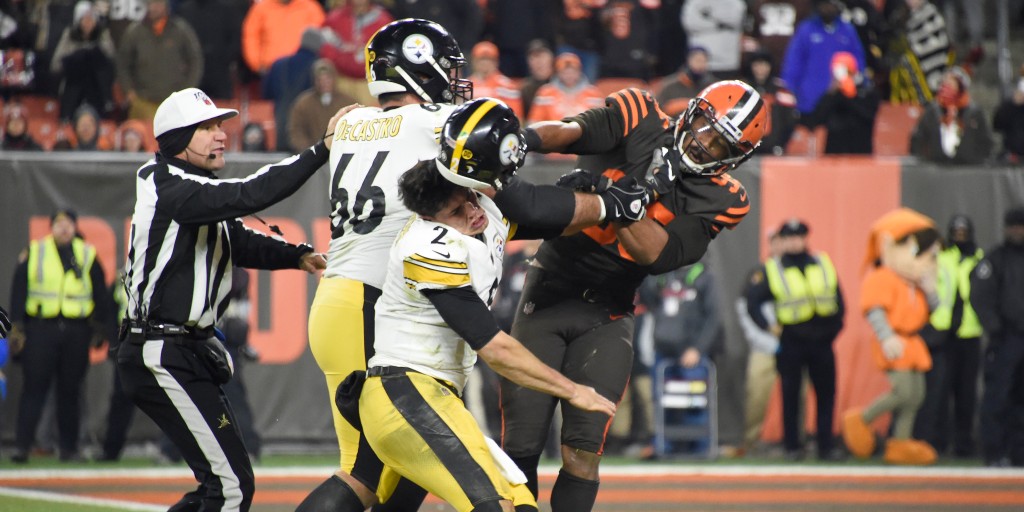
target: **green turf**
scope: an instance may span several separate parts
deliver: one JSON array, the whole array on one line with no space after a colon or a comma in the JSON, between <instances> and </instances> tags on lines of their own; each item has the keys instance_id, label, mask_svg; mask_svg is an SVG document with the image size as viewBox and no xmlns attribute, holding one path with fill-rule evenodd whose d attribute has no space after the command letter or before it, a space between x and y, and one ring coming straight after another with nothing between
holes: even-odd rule
<instances>
[{"instance_id":1,"label":"green turf","mask_svg":"<svg viewBox=\"0 0 1024 512\"><path fill-rule=\"evenodd\" d=\"M35 500L10 497L0 495L0 512L109 512L113 510L110 506L95 506L67 503L57 503L49 501Z\"/></svg>"}]
</instances>

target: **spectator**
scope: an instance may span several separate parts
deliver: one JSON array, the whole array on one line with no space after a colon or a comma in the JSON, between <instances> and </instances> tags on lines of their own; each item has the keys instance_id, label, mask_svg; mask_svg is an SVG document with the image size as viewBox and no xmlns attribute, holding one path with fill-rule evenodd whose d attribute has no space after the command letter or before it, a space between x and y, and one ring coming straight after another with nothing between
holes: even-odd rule
<instances>
[{"instance_id":1,"label":"spectator","mask_svg":"<svg viewBox=\"0 0 1024 512\"><path fill-rule=\"evenodd\" d=\"M324 32L325 43L320 50L320 56L329 59L342 77L358 80L364 90L366 69L364 50L366 43L376 31L393 20L392 16L382 7L369 0L350 0L341 3L335 8L328 12L324 21Z\"/></svg>"},{"instance_id":2,"label":"spectator","mask_svg":"<svg viewBox=\"0 0 1024 512\"><path fill-rule=\"evenodd\" d=\"M100 119L98 114L89 104L82 104L75 112L72 118L72 133L68 139L60 140L54 145L54 150L103 151L108 151L112 149L112 145L109 139L100 133Z\"/></svg>"},{"instance_id":3,"label":"spectator","mask_svg":"<svg viewBox=\"0 0 1024 512\"><path fill-rule=\"evenodd\" d=\"M835 460L841 456L833 447L833 418L836 384L834 341L843 327L844 303L836 271L828 255L823 252L810 253L807 242L808 226L796 218L787 221L777 230L784 251L780 259L767 259L760 274L753 277L758 283L748 288L746 296L748 314L760 328L777 336L780 342L776 358L782 389L784 444L787 460L803 459L803 450L800 434L801 384L806 370L814 387L816 399L816 418L817 452L819 460ZM775 303L776 323L770 323L761 310L769 302Z\"/></svg>"},{"instance_id":4,"label":"spectator","mask_svg":"<svg viewBox=\"0 0 1024 512\"><path fill-rule=\"evenodd\" d=\"M27 463L42 412L51 384L56 383L56 398L61 462L82 461L78 448L81 414L80 407L81 391L88 367L90 346L97 346L111 333L113 309L108 294L102 266L96 258L96 249L81 238L77 230L77 213L64 207L51 215L50 234L31 243L21 254L12 280L11 305L22 305L11 309L11 320L14 326L9 335L12 354L21 353L24 381L19 405L14 463Z\"/></svg>"},{"instance_id":5,"label":"spectator","mask_svg":"<svg viewBox=\"0 0 1024 512\"><path fill-rule=\"evenodd\" d=\"M241 25L249 3L236 0L183 0L173 11L193 29L201 46L203 58L203 65L198 87L214 99L229 99L235 96L234 86L238 80L238 65L241 58Z\"/></svg>"},{"instance_id":6,"label":"spectator","mask_svg":"<svg viewBox=\"0 0 1024 512\"><path fill-rule=\"evenodd\" d=\"M773 63L780 63L784 62L786 51L799 23L812 14L814 0L754 0L752 10L752 36L757 42L760 50L766 52L771 55Z\"/></svg>"},{"instance_id":7,"label":"spectator","mask_svg":"<svg viewBox=\"0 0 1024 512\"><path fill-rule=\"evenodd\" d=\"M542 85L548 84L554 73L554 56L549 46L542 40L538 39L530 42L527 52L527 62L530 74L522 81L520 90L523 109L523 119L528 116L537 92Z\"/></svg>"},{"instance_id":8,"label":"spectator","mask_svg":"<svg viewBox=\"0 0 1024 512\"><path fill-rule=\"evenodd\" d=\"M35 28L34 63L34 84L36 93L57 97L59 82L51 75L50 66L55 49L65 29L71 26L74 18L74 8L78 0L49 0L44 1L28 2L33 6L30 15L28 28L31 33L33 24Z\"/></svg>"},{"instance_id":9,"label":"spectator","mask_svg":"<svg viewBox=\"0 0 1024 512\"><path fill-rule=\"evenodd\" d=\"M258 462L262 453L262 438L255 428L252 408L248 397L242 369L250 363L259 362L259 353L249 344L250 316L249 284L250 280L249 270L235 265L232 269L231 291L228 293L232 300L220 319L217 326L223 333L225 339L223 345L230 355L235 365L235 376L222 386L227 401L231 403L235 418L247 451L251 459Z\"/></svg>"},{"instance_id":10,"label":"spectator","mask_svg":"<svg viewBox=\"0 0 1024 512\"><path fill-rule=\"evenodd\" d=\"M28 120L23 109L17 105L10 105L5 108L2 143L0 143L0 149L9 150L16 150L37 151L43 149L39 143L33 139L28 130Z\"/></svg>"},{"instance_id":11,"label":"spectator","mask_svg":"<svg viewBox=\"0 0 1024 512\"><path fill-rule=\"evenodd\" d=\"M324 11L320 4L314 0L266 0L253 3L243 21L242 30L242 49L243 57L249 69L261 75L265 75L276 60L292 54L298 49L303 32L306 28L323 26L325 19Z\"/></svg>"},{"instance_id":12,"label":"spectator","mask_svg":"<svg viewBox=\"0 0 1024 512\"><path fill-rule=\"evenodd\" d=\"M864 73L876 83L882 78L881 73L888 70L883 63L882 39L887 28L880 12L876 7L877 3L875 0L841 0L845 7L842 13L843 19L851 23L855 28L859 39L865 51L865 64Z\"/></svg>"},{"instance_id":13,"label":"spectator","mask_svg":"<svg viewBox=\"0 0 1024 512\"><path fill-rule=\"evenodd\" d=\"M427 19L445 27L458 43L460 48L473 48L480 38L484 28L484 19L482 6L486 3L476 0L393 0L389 9L395 19L412 18Z\"/></svg>"},{"instance_id":14,"label":"spectator","mask_svg":"<svg viewBox=\"0 0 1024 512\"><path fill-rule=\"evenodd\" d=\"M555 27L559 18L559 3L548 0L488 0L485 7L486 11L485 18L489 22L485 32L492 36L492 41L501 49L500 68L505 75L514 78L519 78L527 75L526 58L526 50L530 42L536 39L551 42L555 40ZM557 33L563 34L564 30Z\"/></svg>"},{"instance_id":15,"label":"spectator","mask_svg":"<svg viewBox=\"0 0 1024 512\"><path fill-rule=\"evenodd\" d=\"M745 432L744 437L745 451L749 452L760 440L770 397L776 381L776 356L779 346L779 339L772 332L757 325L747 310L746 296L766 279L760 265L750 272L743 293L736 300L736 312L745 338L749 345L746 379ZM783 256L782 239L776 230L772 230L768 236L769 252L768 259L777 260ZM762 314L770 326L777 323L774 302L765 302L761 307Z\"/></svg>"},{"instance_id":16,"label":"spectator","mask_svg":"<svg viewBox=\"0 0 1024 512\"><path fill-rule=\"evenodd\" d=\"M797 107L801 114L811 114L819 100L827 91L833 80L830 72L833 55L838 52L845 51L855 56L858 69L864 69L865 60L864 51L853 25L841 19L840 15L842 6L837 0L814 0L815 14L798 25L796 33L790 41L782 67L781 77L797 97Z\"/></svg>"},{"instance_id":17,"label":"spectator","mask_svg":"<svg viewBox=\"0 0 1024 512\"><path fill-rule=\"evenodd\" d=\"M832 81L827 91L819 100L814 110L803 122L811 127L823 125L827 128L828 134L824 154L871 154L873 150L873 138L875 121L879 107L880 98L872 83L863 74L855 57L847 52L838 52L833 55L831 69Z\"/></svg>"},{"instance_id":18,"label":"spectator","mask_svg":"<svg viewBox=\"0 0 1024 512\"><path fill-rule=\"evenodd\" d=\"M986 12L985 4L979 5L976 1L964 0L944 0L938 3L944 8L944 18L952 21L951 27L955 28L958 20L965 22L966 31L961 30L950 34L953 39L960 42L958 54L963 56L962 61L965 68L972 68L980 62L984 56L983 42ZM962 32L966 32L966 41L960 37ZM1021 4L1017 2L1010 2L1011 7L1015 4L1019 8ZM959 10L955 7L959 4Z\"/></svg>"},{"instance_id":19,"label":"spectator","mask_svg":"<svg viewBox=\"0 0 1024 512\"><path fill-rule=\"evenodd\" d=\"M969 92L970 78L961 67L952 67L944 75L942 84L935 95L935 99L926 105L911 138L910 145L911 154L928 161L950 164L978 164L984 162L991 154L993 143L992 133L984 113L972 100Z\"/></svg>"},{"instance_id":20,"label":"spectator","mask_svg":"<svg viewBox=\"0 0 1024 512\"><path fill-rule=\"evenodd\" d=\"M708 51L705 47L695 46L690 48L687 57L686 65L675 74L665 78L663 88L658 92L657 99L665 113L674 117L685 111L690 99L695 97L702 90L712 83L718 81L718 77L708 71Z\"/></svg>"},{"instance_id":21,"label":"spectator","mask_svg":"<svg viewBox=\"0 0 1024 512\"><path fill-rule=\"evenodd\" d=\"M654 77L662 77L674 73L685 63L685 55L679 48L689 48L686 32L683 28L679 16L684 0L661 0L657 12L656 18L659 23L655 34Z\"/></svg>"},{"instance_id":22,"label":"spectator","mask_svg":"<svg viewBox=\"0 0 1024 512\"><path fill-rule=\"evenodd\" d=\"M119 127L115 135L114 150L116 151L133 153L138 152L148 152L151 145L146 143L149 133L144 122L134 119L130 119L123 122Z\"/></svg>"},{"instance_id":23,"label":"spectator","mask_svg":"<svg viewBox=\"0 0 1024 512\"><path fill-rule=\"evenodd\" d=\"M267 134L263 127L258 123L254 122L249 122L243 127L241 149L244 152L267 152Z\"/></svg>"},{"instance_id":24,"label":"spectator","mask_svg":"<svg viewBox=\"0 0 1024 512\"><path fill-rule=\"evenodd\" d=\"M509 106L519 118L523 118L523 108L520 93L513 81L499 71L498 65L499 59L499 50L494 44L488 41L483 41L476 44L472 50L472 73L469 78L473 83L473 91L474 97L489 97L501 100Z\"/></svg>"},{"instance_id":25,"label":"spectator","mask_svg":"<svg viewBox=\"0 0 1024 512\"><path fill-rule=\"evenodd\" d=\"M331 61L319 58L311 67L313 87L300 94L294 103L288 118L288 128L289 146L295 153L312 145L324 136L323 129L334 114L344 106L355 103L354 99L339 92L336 83L337 73Z\"/></svg>"},{"instance_id":26,"label":"spectator","mask_svg":"<svg viewBox=\"0 0 1024 512\"><path fill-rule=\"evenodd\" d=\"M1002 135L1003 143L1002 153L1000 157L1002 161L1014 165L1024 164L1024 75L1018 80L1011 97L1003 101L998 107L995 114L993 124L994 130Z\"/></svg>"},{"instance_id":27,"label":"spectator","mask_svg":"<svg viewBox=\"0 0 1024 512\"><path fill-rule=\"evenodd\" d=\"M590 108L599 107L603 104L604 95L595 87L591 85L583 73L581 61L574 53L561 53L555 61L556 76L549 83L540 87L534 100L529 119L529 123L547 120L559 120L567 116L574 115Z\"/></svg>"},{"instance_id":28,"label":"spectator","mask_svg":"<svg viewBox=\"0 0 1024 512\"><path fill-rule=\"evenodd\" d=\"M115 47L109 31L99 20L98 13L90 1L80 0L75 6L73 22L71 26L64 30L54 52L51 63L51 71L55 77L60 75L60 115L62 119L69 119L74 111L82 104L89 104L102 115L111 113L113 109L112 89L115 72L114 62L115 56Z\"/></svg>"},{"instance_id":29,"label":"spectator","mask_svg":"<svg viewBox=\"0 0 1024 512\"><path fill-rule=\"evenodd\" d=\"M989 339L984 360L984 388L980 410L979 435L984 461L987 466L1024 466L1024 439L1020 436L1024 429L1024 334L1024 208L1016 207L1007 211L1004 217L1004 242L989 251L971 274L971 301Z\"/></svg>"},{"instance_id":30,"label":"spectator","mask_svg":"<svg viewBox=\"0 0 1024 512\"><path fill-rule=\"evenodd\" d=\"M274 117L277 130L276 147L283 148L288 147L288 117L295 100L302 92L311 88L313 84L310 71L323 45L323 30L308 26L303 32L299 49L293 54L275 61L262 80L262 98L274 101Z\"/></svg>"},{"instance_id":31,"label":"spectator","mask_svg":"<svg viewBox=\"0 0 1024 512\"><path fill-rule=\"evenodd\" d=\"M687 33L689 45L711 49L712 53L708 55L708 70L723 78L735 78L740 71L741 43L744 20L746 16L747 4L744 0L688 0L684 3L681 18L683 26Z\"/></svg>"},{"instance_id":32,"label":"spectator","mask_svg":"<svg viewBox=\"0 0 1024 512\"><path fill-rule=\"evenodd\" d=\"M799 115L796 109L796 98L786 87L784 82L774 73L774 66L771 55L766 52L756 52L751 56L743 75L743 80L758 92L769 108L769 114L770 118L769 129L755 153L779 156L783 154L799 119Z\"/></svg>"},{"instance_id":33,"label":"spectator","mask_svg":"<svg viewBox=\"0 0 1024 512\"><path fill-rule=\"evenodd\" d=\"M102 452L96 460L102 462L116 462L120 460L127 438L127 433L135 414L135 406L131 399L124 392L116 365L117 350L121 342L119 329L119 336L111 340L108 349L108 358L115 362L113 369L113 380L106 421L106 433L102 447ZM116 312L116 322L119 327L126 316L128 300L125 293L123 282L126 274L122 271L112 284L109 291L113 300L112 304ZM129 120L125 123L142 123L137 120Z\"/></svg>"},{"instance_id":34,"label":"spectator","mask_svg":"<svg viewBox=\"0 0 1024 512\"><path fill-rule=\"evenodd\" d=\"M108 0L106 9L102 9L106 18L116 48L120 48L123 37L132 23L143 20L147 11L147 4L148 0ZM96 6L102 8L103 2L98 2Z\"/></svg>"},{"instance_id":35,"label":"spectator","mask_svg":"<svg viewBox=\"0 0 1024 512\"><path fill-rule=\"evenodd\" d=\"M0 49L32 50L36 27L31 21L30 17L35 6L29 2L6 0L2 0L0 4L0 28Z\"/></svg>"},{"instance_id":36,"label":"spectator","mask_svg":"<svg viewBox=\"0 0 1024 512\"><path fill-rule=\"evenodd\" d=\"M641 301L646 304L653 317L653 330L656 366L667 363L666 375L684 379L706 381L709 377L708 368L712 356L721 349L724 328L718 302L718 289L714 277L707 269L705 263L698 262L692 265L663 274L646 278L639 290ZM684 426L707 426L709 419L707 408L695 408L691 410L676 410L666 411L665 421L673 427ZM662 445L657 448L658 453L706 453L711 448L706 440L679 445L662 439ZM654 397L660 397L664 392L656 378Z\"/></svg>"},{"instance_id":37,"label":"spectator","mask_svg":"<svg viewBox=\"0 0 1024 512\"><path fill-rule=\"evenodd\" d=\"M143 20L132 24L127 30L118 48L117 71L118 81L129 105L128 118L148 121L153 119L158 104L173 92L198 85L203 68L202 52L195 32L181 19L168 15L167 0L148 0L147 14Z\"/></svg>"},{"instance_id":38,"label":"spectator","mask_svg":"<svg viewBox=\"0 0 1024 512\"><path fill-rule=\"evenodd\" d=\"M970 302L970 274L985 254L975 243L973 222L967 215L955 215L949 221L947 234L948 247L940 251L937 258L938 270L936 286L940 303L931 315L929 324L920 332L932 355L933 367L926 375L925 399L915 423L914 437L929 442L940 455L951 445L954 456L970 459L976 453L973 432L976 415L978 373L980 368L982 326ZM953 415L949 416L951 402Z\"/></svg>"},{"instance_id":39,"label":"spectator","mask_svg":"<svg viewBox=\"0 0 1024 512\"><path fill-rule=\"evenodd\" d=\"M657 33L657 5L639 0L613 0L601 11L600 54L599 78L611 78L622 77L648 81L651 77L655 38L651 35Z\"/></svg>"},{"instance_id":40,"label":"spectator","mask_svg":"<svg viewBox=\"0 0 1024 512\"><path fill-rule=\"evenodd\" d=\"M558 15L557 37L556 53L560 54L570 52L580 57L584 73L592 83L599 78L600 62L600 10L607 4L607 0L567 0L562 3L563 8Z\"/></svg>"},{"instance_id":41,"label":"spectator","mask_svg":"<svg viewBox=\"0 0 1024 512\"><path fill-rule=\"evenodd\" d=\"M890 57L894 62L890 75L891 93L891 102L896 103L925 104L931 101L944 79L943 75L947 67L953 63L954 55L944 19L938 9L929 0L905 0L905 5L895 10L891 24L903 29L895 39L890 50Z\"/></svg>"},{"instance_id":42,"label":"spectator","mask_svg":"<svg viewBox=\"0 0 1024 512\"><path fill-rule=\"evenodd\" d=\"M928 349L918 331L927 324L930 308L939 301L935 294L935 260L940 244L940 238L931 219L913 210L902 208L886 214L874 222L870 232L864 265L867 271L862 287L860 308L872 329L874 339L870 343L874 359L879 369L886 373L891 387L865 408L852 408L844 413L842 432L845 444L851 453L859 458L868 458L875 452L876 438L869 424L887 411L893 414L892 434L886 442L884 460L891 464L927 465L935 462L938 454L927 442L912 438L914 419L924 398L925 386L924 372L928 371L932 364Z\"/></svg>"}]
</instances>

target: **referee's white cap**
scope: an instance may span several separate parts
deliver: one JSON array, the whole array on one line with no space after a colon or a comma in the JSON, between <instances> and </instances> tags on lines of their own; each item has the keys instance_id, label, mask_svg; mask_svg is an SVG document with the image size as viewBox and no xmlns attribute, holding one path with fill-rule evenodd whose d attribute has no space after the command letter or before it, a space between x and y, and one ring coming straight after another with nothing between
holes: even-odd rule
<instances>
[{"instance_id":1,"label":"referee's white cap","mask_svg":"<svg viewBox=\"0 0 1024 512\"><path fill-rule=\"evenodd\" d=\"M210 98L201 90L197 88L188 88L171 94L158 107L153 122L154 136L157 137L171 130L191 126L214 118L228 119L238 115L238 110L218 108Z\"/></svg>"}]
</instances>

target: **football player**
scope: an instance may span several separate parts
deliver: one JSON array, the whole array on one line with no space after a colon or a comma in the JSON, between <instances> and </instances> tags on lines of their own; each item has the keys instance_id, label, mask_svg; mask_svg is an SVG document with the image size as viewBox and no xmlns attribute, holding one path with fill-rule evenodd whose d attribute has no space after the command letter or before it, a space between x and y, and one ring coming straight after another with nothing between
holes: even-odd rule
<instances>
[{"instance_id":1,"label":"football player","mask_svg":"<svg viewBox=\"0 0 1024 512\"><path fill-rule=\"evenodd\" d=\"M763 137L767 121L765 105L756 91L741 81L721 81L704 88L676 121L664 114L649 93L635 89L622 90L607 98L604 107L591 109L567 120L536 123L526 130L527 147L532 151L580 154L578 168L606 170L602 176L580 170L562 177L561 184L591 191L620 176L644 178L656 201L648 205L646 218L634 223L615 223L587 228L582 233L548 240L541 245L529 271L512 333L545 363L561 370L570 379L596 388L613 402L620 400L630 375L634 326L633 299L640 282L648 275L663 273L698 261L712 240L721 230L735 228L750 209L746 191L728 172L749 158ZM562 467L551 495L553 512L591 511L598 492L598 470L610 417L563 406ZM532 493L537 494L537 465L542 452L557 399L502 378L501 384L503 448L527 475Z\"/></svg>"},{"instance_id":2,"label":"football player","mask_svg":"<svg viewBox=\"0 0 1024 512\"><path fill-rule=\"evenodd\" d=\"M554 369L543 364L519 342L500 330L489 308L501 276L505 242L511 238L557 236L562 230L538 229L508 221L488 196L474 189L504 188L523 155L518 123L508 106L490 99L471 102L455 112L446 124L442 140L443 159L421 163L403 175L398 185L404 204L417 214L408 221L391 250L382 296L377 306L375 354L370 360L358 407L365 438L387 467L420 485L462 512L536 511L538 506L524 483L526 479L499 448L487 440L460 397L478 355L499 374L522 386L563 399L568 405L610 418L616 406L592 388L578 385Z\"/></svg>"},{"instance_id":3,"label":"football player","mask_svg":"<svg viewBox=\"0 0 1024 512\"><path fill-rule=\"evenodd\" d=\"M388 251L411 213L398 198L397 178L420 161L434 159L439 153L438 137L444 122L456 107L454 103L471 96L471 84L456 77L465 60L455 39L442 26L426 20L402 19L388 24L373 35L366 48L368 90L378 99L380 107L355 108L335 125L330 163L331 240L325 270L309 314L310 349L325 375L340 452L340 469L312 492L298 507L297 512L335 511L332 504L352 493L376 511L417 511L425 493L385 471L360 434L334 408L333 395L340 382L352 371L364 369L374 350L373 313L383 285ZM641 217L645 210L627 208L646 194L635 182L621 182L598 195L572 192L552 186L536 187L517 180L498 193L519 209L520 216L557 229L575 230L603 219L629 220ZM477 156L458 154L456 169L473 165Z\"/></svg>"}]
</instances>

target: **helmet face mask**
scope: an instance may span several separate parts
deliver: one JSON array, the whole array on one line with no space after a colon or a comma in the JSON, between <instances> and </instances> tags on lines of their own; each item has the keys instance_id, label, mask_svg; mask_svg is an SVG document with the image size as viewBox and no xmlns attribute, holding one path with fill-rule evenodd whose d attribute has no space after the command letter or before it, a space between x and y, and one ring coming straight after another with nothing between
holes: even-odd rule
<instances>
[{"instance_id":1,"label":"helmet face mask","mask_svg":"<svg viewBox=\"0 0 1024 512\"><path fill-rule=\"evenodd\" d=\"M466 61L457 42L444 28L434 22L418 19L401 19L393 22L383 27L372 36L365 49L366 77L370 93L376 97L392 93L413 93L423 101L438 103L455 103L460 99L465 101L472 97L472 84L470 80L458 78L460 69L465 65Z\"/></svg>"},{"instance_id":2,"label":"helmet face mask","mask_svg":"<svg viewBox=\"0 0 1024 512\"><path fill-rule=\"evenodd\" d=\"M679 152L682 166L685 171L699 175L716 176L735 168L750 157L763 138L767 123L767 113L759 94L748 85L739 81L724 81L712 84L691 101L687 109L677 122L674 134L675 149Z\"/></svg>"},{"instance_id":3,"label":"helmet face mask","mask_svg":"<svg viewBox=\"0 0 1024 512\"><path fill-rule=\"evenodd\" d=\"M520 124L513 111L501 101L488 98L482 98L466 103L453 112L443 127L440 141L441 151L437 159L437 167L444 177L456 184L476 189L492 188L501 189L525 161L525 141L520 133Z\"/></svg>"}]
</instances>

